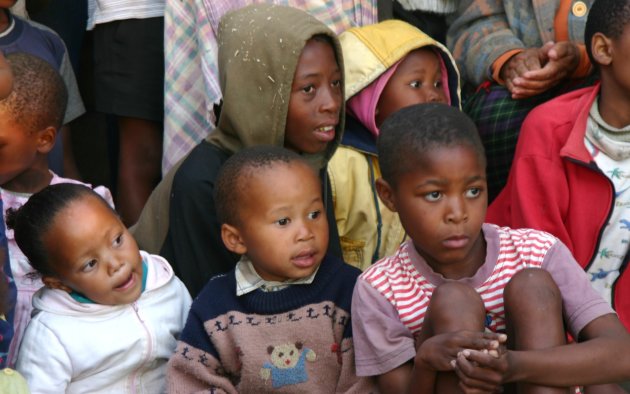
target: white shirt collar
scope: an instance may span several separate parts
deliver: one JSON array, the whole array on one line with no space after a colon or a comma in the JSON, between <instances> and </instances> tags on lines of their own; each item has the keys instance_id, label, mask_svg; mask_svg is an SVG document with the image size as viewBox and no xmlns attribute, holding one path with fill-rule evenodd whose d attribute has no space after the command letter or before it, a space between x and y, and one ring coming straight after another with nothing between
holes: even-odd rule
<instances>
[{"instance_id":1,"label":"white shirt collar","mask_svg":"<svg viewBox=\"0 0 630 394\"><path fill-rule=\"evenodd\" d=\"M291 279L283 282L273 281L266 281L257 273L253 264L246 256L242 256L235 268L236 286L236 295L240 296L254 291L260 289L265 292L271 292L281 290L290 286L290 285L311 284L316 276L319 267L310 275L306 277L297 279Z\"/></svg>"}]
</instances>

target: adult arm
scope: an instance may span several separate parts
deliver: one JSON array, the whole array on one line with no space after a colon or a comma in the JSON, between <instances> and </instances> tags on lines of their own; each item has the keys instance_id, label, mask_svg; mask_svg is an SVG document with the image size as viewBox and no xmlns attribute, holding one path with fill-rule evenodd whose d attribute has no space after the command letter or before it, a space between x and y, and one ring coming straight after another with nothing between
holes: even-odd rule
<instances>
[{"instance_id":1,"label":"adult arm","mask_svg":"<svg viewBox=\"0 0 630 394\"><path fill-rule=\"evenodd\" d=\"M447 33L447 44L455 59L462 74L462 79L477 85L485 80L492 79L492 66L499 57L511 51L525 49L526 45L511 31L502 0L462 0Z\"/></svg>"},{"instance_id":2,"label":"adult arm","mask_svg":"<svg viewBox=\"0 0 630 394\"><path fill-rule=\"evenodd\" d=\"M548 90L574 74L580 63L581 52L577 44L567 41L554 43L550 41L539 48L531 48L523 51L511 57L503 64L494 64L495 69L493 74L498 82L503 83L512 94L512 99L520 99L535 96ZM500 78L495 77L498 73Z\"/></svg>"}]
</instances>

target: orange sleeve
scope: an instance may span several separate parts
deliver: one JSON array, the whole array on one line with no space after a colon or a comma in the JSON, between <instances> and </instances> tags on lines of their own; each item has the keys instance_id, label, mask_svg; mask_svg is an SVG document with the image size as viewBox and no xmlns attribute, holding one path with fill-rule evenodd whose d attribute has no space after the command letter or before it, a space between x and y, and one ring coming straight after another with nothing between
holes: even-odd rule
<instances>
[{"instance_id":1,"label":"orange sleeve","mask_svg":"<svg viewBox=\"0 0 630 394\"><path fill-rule=\"evenodd\" d=\"M503 54L496 59L492 65L492 79L503 86L504 82L500 76L500 72L505 63L513 56L524 51L524 49L514 49L509 51L508 51Z\"/></svg>"},{"instance_id":2,"label":"orange sleeve","mask_svg":"<svg viewBox=\"0 0 630 394\"><path fill-rule=\"evenodd\" d=\"M554 20L555 38L556 42L565 41L569 40L568 24L570 8L571 8L571 0L561 0L557 11Z\"/></svg>"}]
</instances>

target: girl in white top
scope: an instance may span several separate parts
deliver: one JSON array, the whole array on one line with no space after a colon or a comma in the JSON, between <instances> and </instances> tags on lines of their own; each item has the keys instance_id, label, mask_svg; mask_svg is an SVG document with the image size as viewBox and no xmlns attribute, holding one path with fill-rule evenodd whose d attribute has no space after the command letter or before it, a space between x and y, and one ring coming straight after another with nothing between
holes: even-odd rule
<instances>
[{"instance_id":1,"label":"girl in white top","mask_svg":"<svg viewBox=\"0 0 630 394\"><path fill-rule=\"evenodd\" d=\"M27 328L18 359L17 368L25 377L33 393L77 393L114 392L154 393L163 392L166 363L176 346L176 340L185 322L191 300L186 288L173 274L171 267L163 258L138 250L137 244L112 208L97 194L85 186L74 184L58 184L49 186L34 195L20 209L8 212L7 223L14 231L17 243L41 276L45 285L33 298L35 313Z\"/></svg>"}]
</instances>

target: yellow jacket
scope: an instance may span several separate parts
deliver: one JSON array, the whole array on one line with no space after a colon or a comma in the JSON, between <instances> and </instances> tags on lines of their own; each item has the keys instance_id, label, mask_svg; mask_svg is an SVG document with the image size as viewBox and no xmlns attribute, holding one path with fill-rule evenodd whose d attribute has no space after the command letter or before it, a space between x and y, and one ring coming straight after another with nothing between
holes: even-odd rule
<instances>
[{"instance_id":1,"label":"yellow jacket","mask_svg":"<svg viewBox=\"0 0 630 394\"><path fill-rule=\"evenodd\" d=\"M379 199L375 187L375 180L380 177L375 137L357 120L350 116L346 116L346 129L341 144L328 164L328 171L333 197L336 220L345 262L364 270L376 261L393 253L404 239L405 234L397 215L386 208ZM388 20L377 24L349 29L339 36L345 61L346 101L376 80L388 69L402 59L410 52L421 47L432 46L441 55L443 67L446 71L451 105L460 107L460 94L459 73L448 50L441 44L411 25L398 20Z\"/></svg>"}]
</instances>

